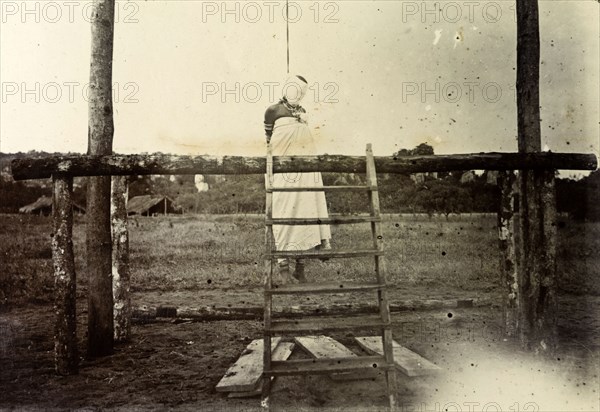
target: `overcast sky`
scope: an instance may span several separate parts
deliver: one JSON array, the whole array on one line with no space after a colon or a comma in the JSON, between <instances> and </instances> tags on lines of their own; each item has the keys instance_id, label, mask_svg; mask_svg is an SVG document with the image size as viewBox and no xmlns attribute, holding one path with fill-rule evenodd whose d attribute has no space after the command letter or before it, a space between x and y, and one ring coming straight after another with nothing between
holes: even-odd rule
<instances>
[{"instance_id":1,"label":"overcast sky","mask_svg":"<svg viewBox=\"0 0 600 412\"><path fill-rule=\"evenodd\" d=\"M437 154L517 150L515 101L516 29L514 2L496 1L434 2L392 1L301 1L290 3L291 72L305 75L311 87L304 102L321 153L362 154L367 142L373 143L375 155L389 155L400 148L411 148L424 141L433 145ZM128 153L156 151L191 154L236 154L259 155L264 152L263 112L281 95L281 84L286 76L286 59L284 2L235 2L134 0L118 1L114 56L115 124L114 152ZM18 1L0 0L2 11L0 38L2 101L0 125L0 152L36 150L85 152L87 148L87 103L84 97L89 74L90 32L88 17L91 1ZM599 152L599 3L595 1L540 1L542 139L551 151Z\"/></svg>"}]
</instances>

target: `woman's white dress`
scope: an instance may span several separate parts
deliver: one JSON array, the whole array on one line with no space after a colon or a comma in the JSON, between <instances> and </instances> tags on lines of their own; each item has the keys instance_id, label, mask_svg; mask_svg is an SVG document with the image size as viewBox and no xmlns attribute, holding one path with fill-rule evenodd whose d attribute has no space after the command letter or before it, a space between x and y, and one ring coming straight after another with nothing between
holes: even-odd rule
<instances>
[{"instance_id":1,"label":"woman's white dress","mask_svg":"<svg viewBox=\"0 0 600 412\"><path fill-rule=\"evenodd\" d=\"M273 156L316 155L316 146L308 125L294 117L282 117L275 121L271 139ZM328 214L326 200L324 192L273 192L273 218L327 218ZM299 251L308 250L320 244L322 239L331 239L331 233L329 225L273 225L273 231L277 250L295 250ZM274 173L273 187L323 187L321 172L311 172L309 173Z\"/></svg>"}]
</instances>

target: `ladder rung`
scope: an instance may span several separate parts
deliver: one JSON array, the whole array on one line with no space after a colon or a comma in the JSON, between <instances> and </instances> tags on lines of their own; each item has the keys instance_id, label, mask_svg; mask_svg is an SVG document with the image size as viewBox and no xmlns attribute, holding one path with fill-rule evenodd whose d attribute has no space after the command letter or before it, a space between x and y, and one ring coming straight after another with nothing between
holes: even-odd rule
<instances>
[{"instance_id":1,"label":"ladder rung","mask_svg":"<svg viewBox=\"0 0 600 412\"><path fill-rule=\"evenodd\" d=\"M267 187L266 190L268 192L304 192L327 191L352 191L356 192L365 191L372 191L377 190L377 186L357 185L338 185L336 186L326 186L304 187Z\"/></svg>"},{"instance_id":2,"label":"ladder rung","mask_svg":"<svg viewBox=\"0 0 600 412\"><path fill-rule=\"evenodd\" d=\"M265 291L266 293L275 294L307 294L330 293L348 293L365 291L378 290L388 287L386 284L372 283L343 283L337 282L339 283L310 283L275 286L271 289Z\"/></svg>"},{"instance_id":3,"label":"ladder rung","mask_svg":"<svg viewBox=\"0 0 600 412\"><path fill-rule=\"evenodd\" d=\"M381 222L381 218L379 216L361 215L356 215L352 216L340 216L324 218L274 218L265 220L265 225L309 225L332 224L349 224L371 222Z\"/></svg>"},{"instance_id":4,"label":"ladder rung","mask_svg":"<svg viewBox=\"0 0 600 412\"><path fill-rule=\"evenodd\" d=\"M326 251L274 251L267 255L270 258L313 258L317 259L328 258L343 258L356 257L379 256L384 254L384 250L372 249L365 249L363 250L348 250Z\"/></svg>"},{"instance_id":5,"label":"ladder rung","mask_svg":"<svg viewBox=\"0 0 600 412\"><path fill-rule=\"evenodd\" d=\"M386 370L391 368L382 356L359 356L358 357L315 359L300 359L284 361L272 361L270 370L263 372L268 376L302 375L303 374L325 374L354 371L369 369L377 369Z\"/></svg>"},{"instance_id":6,"label":"ladder rung","mask_svg":"<svg viewBox=\"0 0 600 412\"><path fill-rule=\"evenodd\" d=\"M319 332L347 330L381 329L391 327L391 323L385 323L379 315L363 315L361 316L329 318L288 320L272 320L270 328L265 328L265 333L269 333L272 335L278 335L307 332L313 334Z\"/></svg>"}]
</instances>

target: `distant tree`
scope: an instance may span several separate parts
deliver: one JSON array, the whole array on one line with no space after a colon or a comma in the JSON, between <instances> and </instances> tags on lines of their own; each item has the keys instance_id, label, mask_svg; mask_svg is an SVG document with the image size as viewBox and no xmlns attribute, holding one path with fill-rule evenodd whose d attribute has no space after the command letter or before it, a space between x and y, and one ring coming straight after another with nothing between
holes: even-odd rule
<instances>
[{"instance_id":1,"label":"distant tree","mask_svg":"<svg viewBox=\"0 0 600 412\"><path fill-rule=\"evenodd\" d=\"M435 201L433 193L425 186L421 186L415 192L411 200L415 212L426 212L430 219L434 215L435 211Z\"/></svg>"},{"instance_id":2,"label":"distant tree","mask_svg":"<svg viewBox=\"0 0 600 412\"><path fill-rule=\"evenodd\" d=\"M556 179L557 203L557 208L559 212L565 212L577 220L581 220L600 221L600 169L593 172L588 176L578 180L566 178Z\"/></svg>"},{"instance_id":3,"label":"distant tree","mask_svg":"<svg viewBox=\"0 0 600 412\"><path fill-rule=\"evenodd\" d=\"M17 213L20 207L30 204L42 196L50 196L51 192L49 188L43 188L38 185L28 185L21 181L16 182L11 179L0 178L0 213Z\"/></svg>"},{"instance_id":4,"label":"distant tree","mask_svg":"<svg viewBox=\"0 0 600 412\"><path fill-rule=\"evenodd\" d=\"M411 151L411 155L415 156L432 155L434 154L434 150L432 146L426 143L422 143L417 146Z\"/></svg>"},{"instance_id":5,"label":"distant tree","mask_svg":"<svg viewBox=\"0 0 600 412\"><path fill-rule=\"evenodd\" d=\"M412 202L412 200L415 194L417 187L409 175L399 174L390 174L387 179L381 179L379 182L379 189L382 209L387 212L394 212L398 213L415 211Z\"/></svg>"},{"instance_id":6,"label":"distant tree","mask_svg":"<svg viewBox=\"0 0 600 412\"><path fill-rule=\"evenodd\" d=\"M485 174L481 176L475 176L474 180L461 185L467 192L465 201L466 207L465 211L470 212L486 213L497 212L500 203L500 191L497 185L493 185L487 184L487 178Z\"/></svg>"},{"instance_id":7,"label":"distant tree","mask_svg":"<svg viewBox=\"0 0 600 412\"><path fill-rule=\"evenodd\" d=\"M431 180L422 185L413 197L413 201L431 217L434 213L443 214L448 219L451 213L458 214L469 210L469 192L465 188L455 185L450 182L442 180Z\"/></svg>"},{"instance_id":8,"label":"distant tree","mask_svg":"<svg viewBox=\"0 0 600 412\"><path fill-rule=\"evenodd\" d=\"M208 191L197 193L198 207L198 211L204 213L261 213L264 209L264 179L263 175L232 175L227 177L219 183L213 185Z\"/></svg>"},{"instance_id":9,"label":"distant tree","mask_svg":"<svg viewBox=\"0 0 600 412\"><path fill-rule=\"evenodd\" d=\"M600 169L593 172L580 183L586 187L587 208L586 219L593 221L600 221Z\"/></svg>"},{"instance_id":10,"label":"distant tree","mask_svg":"<svg viewBox=\"0 0 600 412\"><path fill-rule=\"evenodd\" d=\"M198 193L186 193L177 197L175 204L180 207L181 207L184 213L196 213L198 208L198 204L199 198Z\"/></svg>"},{"instance_id":11,"label":"distant tree","mask_svg":"<svg viewBox=\"0 0 600 412\"><path fill-rule=\"evenodd\" d=\"M393 157L406 157L411 155L411 150L403 148L398 151L399 152L394 153Z\"/></svg>"},{"instance_id":12,"label":"distant tree","mask_svg":"<svg viewBox=\"0 0 600 412\"><path fill-rule=\"evenodd\" d=\"M142 195L155 194L154 185L149 176L143 175L145 176L131 176L129 187L129 196L130 198Z\"/></svg>"},{"instance_id":13,"label":"distant tree","mask_svg":"<svg viewBox=\"0 0 600 412\"><path fill-rule=\"evenodd\" d=\"M414 148L409 150L410 149L401 149L392 155L395 157L416 156L432 155L434 154L434 150L432 146L426 143L421 143Z\"/></svg>"},{"instance_id":14,"label":"distant tree","mask_svg":"<svg viewBox=\"0 0 600 412\"><path fill-rule=\"evenodd\" d=\"M154 194L164 195L169 197L175 201L180 195L190 193L196 194L198 191L194 183L194 175L172 175L170 176L153 176L151 179L151 189Z\"/></svg>"},{"instance_id":15,"label":"distant tree","mask_svg":"<svg viewBox=\"0 0 600 412\"><path fill-rule=\"evenodd\" d=\"M431 205L430 193L418 193L418 187L408 174L387 174L384 178L379 180L380 188L380 196L383 210L390 212L407 212L424 211L433 213L432 209L428 209L425 205ZM426 143L422 143L411 149L402 148L393 154L394 157L402 157L422 155L433 155L434 151L433 147ZM430 178L426 173L423 180Z\"/></svg>"},{"instance_id":16,"label":"distant tree","mask_svg":"<svg viewBox=\"0 0 600 412\"><path fill-rule=\"evenodd\" d=\"M348 214L369 212L369 205L365 193L349 192L340 192L333 195L326 194L329 212L333 213ZM322 177L324 185L364 185L366 179L364 174L342 173L322 173Z\"/></svg>"}]
</instances>

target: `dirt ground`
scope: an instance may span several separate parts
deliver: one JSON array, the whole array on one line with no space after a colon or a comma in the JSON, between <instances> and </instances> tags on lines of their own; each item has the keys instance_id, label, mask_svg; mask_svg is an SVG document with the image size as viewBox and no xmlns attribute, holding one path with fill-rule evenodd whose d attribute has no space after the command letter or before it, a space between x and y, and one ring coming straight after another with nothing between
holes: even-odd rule
<instances>
[{"instance_id":1,"label":"dirt ground","mask_svg":"<svg viewBox=\"0 0 600 412\"><path fill-rule=\"evenodd\" d=\"M53 312L49 305L28 305L1 314L2 341L0 371L1 384L0 405L3 409L26 409L229 410L259 410L259 398L231 399L213 388L251 340L261 336L261 324L257 321L181 322L174 320L134 324L132 341L117 346L113 356L92 360L83 359L78 376L59 377L54 374L52 338ZM542 359L520 352L516 341L503 339L500 310L495 305L460 309L398 312L393 314L395 339L443 368L436 376L409 378L399 374L399 409L403 411L465 411L469 410L576 411L598 410L598 355L600 298L568 296L561 297L561 353L554 359ZM325 376L278 378L273 387L272 402L274 410L379 410L386 407L384 376L371 380L336 382ZM261 292L257 290L218 290L200 295L204 305L211 296L213 304L239 303L249 296ZM81 354L85 349L85 301L79 301L79 330ZM162 297L172 304L189 304L189 295L174 293ZM333 336L360 355L361 351L353 342L351 334ZM297 348L292 357L306 356Z\"/></svg>"},{"instance_id":2,"label":"dirt ground","mask_svg":"<svg viewBox=\"0 0 600 412\"><path fill-rule=\"evenodd\" d=\"M503 336L495 217L461 217L454 220L392 217L384 222L389 280L396 286L390 293L390 304L435 299L445 301L476 299L474 307L400 311L392 313L394 339L443 368L436 376L410 378L400 375L398 387L399 411L599 411L600 299L598 249L600 245L600 224L567 222L559 228L559 328L560 350L556 357L543 359L521 351L515 339ZM259 398L231 399L214 388L251 340L262 337L261 321L218 321L194 322L163 318L155 322L134 323L131 342L117 345L113 356L85 360L87 318L84 234L84 223L77 220L74 229L75 256L78 278L78 334L81 359L79 375L63 377L55 376L53 357L53 275L49 241L51 230L50 220L37 216L0 215L0 410L215 410L238 411L259 409ZM262 304L262 265L255 260L262 252L263 220L242 216L189 217L140 220L131 225L132 302L136 306L197 307L215 305L220 307L257 308ZM383 375L374 380L334 381L328 376L277 378L272 389L272 410L381 410L387 406ZM317 277L362 281L367 265L315 262L309 269L309 280ZM281 305L347 304L349 294L282 300ZM340 248L352 246L361 233L341 227L334 236ZM331 335L359 355L361 351L349 333ZM291 357L306 357L299 348Z\"/></svg>"}]
</instances>

